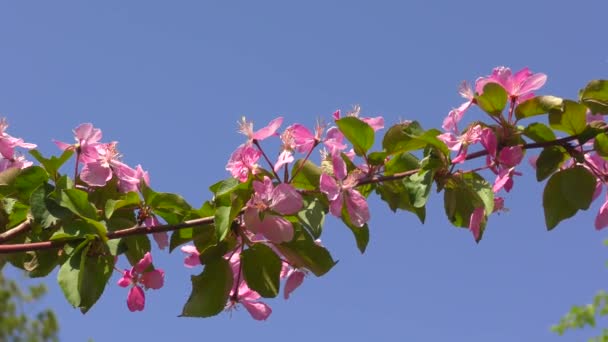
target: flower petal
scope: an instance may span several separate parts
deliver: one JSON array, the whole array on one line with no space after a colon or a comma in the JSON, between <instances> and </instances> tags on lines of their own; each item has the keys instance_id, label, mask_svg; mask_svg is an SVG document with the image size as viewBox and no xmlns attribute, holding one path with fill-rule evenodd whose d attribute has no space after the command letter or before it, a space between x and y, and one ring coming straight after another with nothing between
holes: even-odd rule
<instances>
[{"instance_id":1,"label":"flower petal","mask_svg":"<svg viewBox=\"0 0 608 342\"><path fill-rule=\"evenodd\" d=\"M152 271L144 273L141 279L141 283L147 288L156 289L160 289L164 284L164 271L161 269L157 269Z\"/></svg>"},{"instance_id":2,"label":"flower petal","mask_svg":"<svg viewBox=\"0 0 608 342\"><path fill-rule=\"evenodd\" d=\"M127 306L131 312L138 311L143 311L145 304L145 296L144 292L142 288L138 286L133 286L130 290L127 299Z\"/></svg>"},{"instance_id":3,"label":"flower petal","mask_svg":"<svg viewBox=\"0 0 608 342\"><path fill-rule=\"evenodd\" d=\"M256 320L265 320L269 317L273 310L266 304L262 302L253 302L244 300L240 302L246 309L252 317Z\"/></svg>"}]
</instances>

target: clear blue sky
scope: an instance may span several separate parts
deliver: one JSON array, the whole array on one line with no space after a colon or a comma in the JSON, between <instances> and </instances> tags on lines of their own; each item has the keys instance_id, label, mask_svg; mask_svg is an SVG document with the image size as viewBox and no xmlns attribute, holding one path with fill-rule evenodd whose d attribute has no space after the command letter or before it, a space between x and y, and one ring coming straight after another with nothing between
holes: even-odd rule
<instances>
[{"instance_id":1,"label":"clear blue sky","mask_svg":"<svg viewBox=\"0 0 608 342\"><path fill-rule=\"evenodd\" d=\"M573 97L588 80L608 77L608 48L605 43L607 3L599 1L558 2L517 0L508 2L426 1L255 1L198 1L4 2L0 5L0 113L9 119L11 133L39 144L43 153L57 152L50 139L70 140L72 127L88 121L103 129L106 139L117 140L128 164L141 163L151 174L154 189L181 193L195 206L210 198L207 186L227 176L224 166L231 151L244 140L236 132L236 122L243 114L262 124L281 114L288 121L312 125L316 117L329 117L334 110L360 104L367 116L384 115L388 124L404 119L417 119L427 127L438 127L449 110L462 102L455 90L460 81L488 74L494 66L506 65L516 69L526 66L550 76L541 93ZM511 212L492 217L483 241L477 246L468 231L451 227L443 211L441 195L431 197L427 221L423 227L412 214L392 214L378 199L372 199L371 241L366 255L360 256L348 230L332 218L326 224L324 242L341 262L324 278L308 277L287 303L281 299L267 301L275 311L267 322L254 322L244 310L207 319L176 318L190 292L189 275L199 271L182 268L183 254L154 253L156 266L166 269L166 286L161 290L147 292L146 310L141 313L128 312L125 301L127 291L115 285L117 273L100 301L85 317L65 302L53 276L48 279L50 295L43 305L51 305L60 317L62 341L83 341L92 336L96 341L191 339L213 341L229 339L311 341L338 339L348 341L544 341L580 339L588 334L571 334L561 340L548 329L573 304L588 302L597 289L606 288L608 249L601 245L607 233L594 231L593 220L600 203L595 203L590 211L559 225L552 233L545 230L541 199L541 185L536 183L531 169L526 165L506 203Z\"/></svg>"}]
</instances>

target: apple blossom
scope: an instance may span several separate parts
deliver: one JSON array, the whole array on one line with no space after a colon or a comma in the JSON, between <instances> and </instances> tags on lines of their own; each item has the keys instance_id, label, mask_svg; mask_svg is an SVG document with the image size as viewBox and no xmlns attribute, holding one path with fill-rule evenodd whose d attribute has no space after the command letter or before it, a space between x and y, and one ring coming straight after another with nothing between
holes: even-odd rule
<instances>
[{"instance_id":1,"label":"apple blossom","mask_svg":"<svg viewBox=\"0 0 608 342\"><path fill-rule=\"evenodd\" d=\"M127 297L127 305L130 311L143 311L145 304L145 296L143 288L148 289L159 289L163 286L164 280L164 271L161 269L157 269L150 271L146 271L152 264L152 258L150 252L146 252L143 258L134 266L129 270L123 270L123 277L118 281L118 285L122 287L132 286Z\"/></svg>"}]
</instances>

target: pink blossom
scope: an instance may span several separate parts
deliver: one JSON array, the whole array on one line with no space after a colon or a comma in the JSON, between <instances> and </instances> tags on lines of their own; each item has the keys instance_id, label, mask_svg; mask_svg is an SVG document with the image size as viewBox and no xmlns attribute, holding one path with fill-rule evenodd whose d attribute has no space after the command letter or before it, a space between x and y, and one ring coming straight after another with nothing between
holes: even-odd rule
<instances>
[{"instance_id":1,"label":"pink blossom","mask_svg":"<svg viewBox=\"0 0 608 342\"><path fill-rule=\"evenodd\" d=\"M473 212L470 217L469 229L470 229L473 234L476 241L479 241L481 237L481 228L482 222L485 216L485 211L484 207L477 207Z\"/></svg>"},{"instance_id":2,"label":"pink blossom","mask_svg":"<svg viewBox=\"0 0 608 342\"><path fill-rule=\"evenodd\" d=\"M80 175L81 180L91 186L103 186L115 175L118 180L119 189L124 192L126 190L136 189L139 185L142 176L138 172L119 160L121 156L116 148L117 142L96 145L98 155L97 160L86 162L82 169Z\"/></svg>"},{"instance_id":3,"label":"pink blossom","mask_svg":"<svg viewBox=\"0 0 608 342\"><path fill-rule=\"evenodd\" d=\"M258 171L258 167L257 162L261 156L261 152L250 145L244 144L238 147L232 154L226 166L226 170L230 172L232 176L242 182L246 182L250 174L256 174Z\"/></svg>"},{"instance_id":4,"label":"pink blossom","mask_svg":"<svg viewBox=\"0 0 608 342\"><path fill-rule=\"evenodd\" d=\"M281 135L281 139L283 143L283 150L297 150L295 151L302 153L308 153L315 145L319 139L317 134L321 135L317 128L314 136L305 126L299 124L295 124L286 128L284 132Z\"/></svg>"},{"instance_id":5,"label":"pink blossom","mask_svg":"<svg viewBox=\"0 0 608 342\"><path fill-rule=\"evenodd\" d=\"M266 320L272 312L272 309L265 303L258 301L261 296L256 292L250 289L244 281L239 284L236 293L233 289L230 294L230 300L227 305L226 309L229 310L235 308L237 304L242 304L252 317L256 320Z\"/></svg>"},{"instance_id":6,"label":"pink blossom","mask_svg":"<svg viewBox=\"0 0 608 342\"><path fill-rule=\"evenodd\" d=\"M164 271L161 269L157 269L150 271L146 271L152 264L152 259L151 255L148 251L139 262L129 270L124 270L122 278L118 280L117 284L122 287L132 286L127 297L127 305L130 311L143 311L145 304L145 295L142 287L146 289L160 289L164 283Z\"/></svg>"},{"instance_id":7,"label":"pink blossom","mask_svg":"<svg viewBox=\"0 0 608 342\"><path fill-rule=\"evenodd\" d=\"M10 168L14 168L23 169L33 165L33 162L26 160L24 156L16 156L12 159L10 159L0 158L0 172L4 171Z\"/></svg>"},{"instance_id":8,"label":"pink blossom","mask_svg":"<svg viewBox=\"0 0 608 342\"><path fill-rule=\"evenodd\" d=\"M364 225L370 218L368 206L365 198L354 188L357 184L358 179L356 173L347 174L346 165L339 154L333 154L332 159L334 178L326 173L322 173L320 179L320 188L321 192L325 193L330 203L330 212L337 217L342 217L342 210L345 205L351 221L355 226L360 227Z\"/></svg>"},{"instance_id":9,"label":"pink blossom","mask_svg":"<svg viewBox=\"0 0 608 342\"><path fill-rule=\"evenodd\" d=\"M199 257L200 255L198 251L194 245L187 245L181 247L181 251L187 254L187 255L184 261L184 266L188 268L192 268L196 266L201 265Z\"/></svg>"},{"instance_id":10,"label":"pink blossom","mask_svg":"<svg viewBox=\"0 0 608 342\"><path fill-rule=\"evenodd\" d=\"M0 121L0 154L5 158L12 161L15 157L14 148L18 147L29 149L37 148L35 144L27 143L22 139L13 137L6 132L8 125L6 119L2 118Z\"/></svg>"},{"instance_id":11,"label":"pink blossom","mask_svg":"<svg viewBox=\"0 0 608 342\"><path fill-rule=\"evenodd\" d=\"M482 95L484 86L489 83L496 83L502 86L511 98L517 99L519 103L534 96L533 91L539 89L545 84L547 77L545 74L539 73L534 74L526 67L512 75L511 69L507 67L501 66L494 69L491 75L479 78L476 82L476 92Z\"/></svg>"},{"instance_id":12,"label":"pink blossom","mask_svg":"<svg viewBox=\"0 0 608 342\"><path fill-rule=\"evenodd\" d=\"M79 162L87 163L96 162L99 156L98 149L103 145L100 141L102 137L102 133L100 129L96 128L90 123L83 123L73 130L76 142L76 143L70 145L66 143L58 141L53 142L62 150L70 149L79 151Z\"/></svg>"},{"instance_id":13,"label":"pink blossom","mask_svg":"<svg viewBox=\"0 0 608 342\"><path fill-rule=\"evenodd\" d=\"M294 158L292 152L288 150L283 150L280 154L277 161L274 166L274 171L277 172L281 169L280 168L293 162Z\"/></svg>"},{"instance_id":14,"label":"pink blossom","mask_svg":"<svg viewBox=\"0 0 608 342\"><path fill-rule=\"evenodd\" d=\"M344 136L337 127L332 127L327 130L325 139L323 141L324 145L328 148L331 154L337 153L347 148L347 146L344 142Z\"/></svg>"},{"instance_id":15,"label":"pink blossom","mask_svg":"<svg viewBox=\"0 0 608 342\"><path fill-rule=\"evenodd\" d=\"M595 220L595 229L600 230L608 226L608 194L606 195L606 199L605 201L600 208Z\"/></svg>"},{"instance_id":16,"label":"pink blossom","mask_svg":"<svg viewBox=\"0 0 608 342\"><path fill-rule=\"evenodd\" d=\"M282 215L291 215L296 213L301 209L303 204L301 195L289 184L284 183L274 186L271 179L265 176L263 182L257 181L253 182L254 193L247 205L244 215L245 224L248 230L254 233L263 235L266 238L273 242L278 243L290 241L293 237L293 226L289 221L282 217L274 214L275 213Z\"/></svg>"},{"instance_id":17,"label":"pink blossom","mask_svg":"<svg viewBox=\"0 0 608 342\"><path fill-rule=\"evenodd\" d=\"M239 123L239 132L247 136L248 138L248 144L251 144L254 140L259 141L263 140L271 136L276 135L276 132L282 123L283 119L281 116L273 120L266 126L254 132L253 129L253 123L247 121L244 116Z\"/></svg>"},{"instance_id":18,"label":"pink blossom","mask_svg":"<svg viewBox=\"0 0 608 342\"><path fill-rule=\"evenodd\" d=\"M153 237L159 249L164 249L169 246L169 243L168 236L167 232L156 232L158 233L153 233ZM145 218L144 222L144 226L147 227L155 227L160 225L160 223L156 216L154 214L150 214Z\"/></svg>"},{"instance_id":19,"label":"pink blossom","mask_svg":"<svg viewBox=\"0 0 608 342\"><path fill-rule=\"evenodd\" d=\"M453 109L449 112L447 117L443 120L442 128L446 131L458 132L457 124L461 121L464 114L473 103L474 99L474 95L472 90L467 82L463 81L460 85L458 89L461 96L468 100L457 108Z\"/></svg>"},{"instance_id":20,"label":"pink blossom","mask_svg":"<svg viewBox=\"0 0 608 342\"><path fill-rule=\"evenodd\" d=\"M454 163L461 163L465 161L467 156L468 146L475 143L481 141L481 136L482 130L480 125L474 125L476 126L469 127L462 135L458 136L452 132L448 132L437 136L437 138L444 142L450 150L459 152L457 156L451 161Z\"/></svg>"},{"instance_id":21,"label":"pink blossom","mask_svg":"<svg viewBox=\"0 0 608 342\"><path fill-rule=\"evenodd\" d=\"M285 272L282 271L281 278L286 278L284 289L284 299L288 300L292 292L300 286L303 282L306 273L303 271L295 268L287 267Z\"/></svg>"}]
</instances>

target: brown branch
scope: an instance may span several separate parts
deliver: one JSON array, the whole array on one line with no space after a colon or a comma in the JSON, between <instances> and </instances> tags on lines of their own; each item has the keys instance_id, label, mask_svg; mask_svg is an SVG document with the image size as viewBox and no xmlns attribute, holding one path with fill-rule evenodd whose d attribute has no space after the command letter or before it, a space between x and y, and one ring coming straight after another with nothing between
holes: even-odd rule
<instances>
[{"instance_id":1,"label":"brown branch","mask_svg":"<svg viewBox=\"0 0 608 342\"><path fill-rule=\"evenodd\" d=\"M28 218L27 220L12 228L7 231L0 234L0 243L7 241L17 236L22 233L29 231L31 228L31 219Z\"/></svg>"},{"instance_id":2,"label":"brown branch","mask_svg":"<svg viewBox=\"0 0 608 342\"><path fill-rule=\"evenodd\" d=\"M107 233L107 239L117 239L131 236L173 231L181 229L210 224L214 224L214 217L205 217L186 221L175 225L168 224L149 227L136 226ZM46 241L44 242L38 242L18 244L10 244L0 245L0 254L4 254L20 252L50 249L63 247L66 241ZM414 169L390 175L382 176L372 176L363 178L358 182L357 186L401 179L417 173L421 169ZM538 142L520 145L522 149L528 149L543 148L551 146L566 146L570 142L578 139L581 135L575 135L544 142ZM0 234L0 243L8 240L24 232L28 231L31 227L31 221L29 219L6 232ZM467 155L466 160L470 160L488 155L487 150L482 150Z\"/></svg>"}]
</instances>

